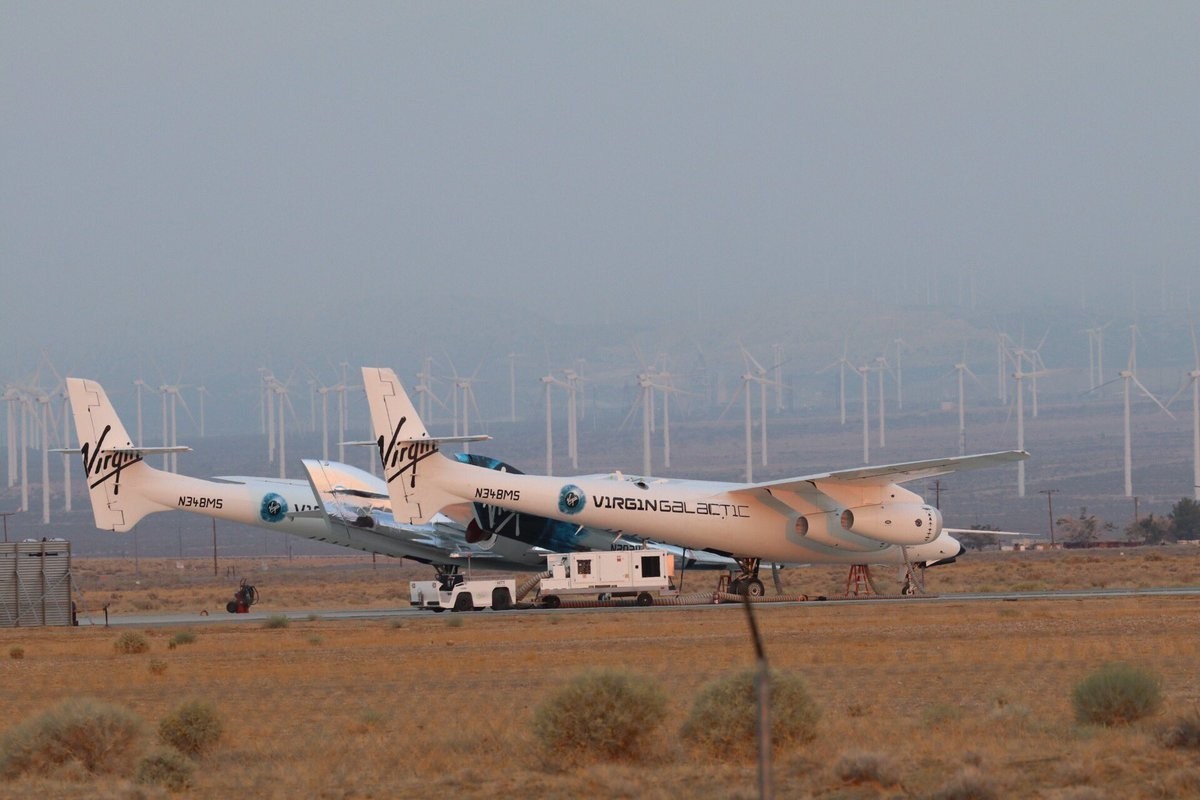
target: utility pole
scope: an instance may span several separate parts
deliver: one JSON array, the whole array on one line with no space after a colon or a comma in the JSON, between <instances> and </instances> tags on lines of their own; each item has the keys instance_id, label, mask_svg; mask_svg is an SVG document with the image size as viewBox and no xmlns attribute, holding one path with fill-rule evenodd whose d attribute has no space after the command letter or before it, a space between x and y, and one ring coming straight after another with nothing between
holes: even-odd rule
<instances>
[{"instance_id":1,"label":"utility pole","mask_svg":"<svg viewBox=\"0 0 1200 800\"><path fill-rule=\"evenodd\" d=\"M1040 493L1047 495L1048 507L1050 542L1052 548L1055 544L1055 535L1054 520L1052 506L1052 495L1060 491L1056 489L1050 489L1046 490L1040 490Z\"/></svg>"},{"instance_id":2,"label":"utility pole","mask_svg":"<svg viewBox=\"0 0 1200 800\"><path fill-rule=\"evenodd\" d=\"M7 543L9 542L7 530L7 520L9 516L12 516L20 512L0 512L0 517L3 517L3 530L4 542Z\"/></svg>"}]
</instances>

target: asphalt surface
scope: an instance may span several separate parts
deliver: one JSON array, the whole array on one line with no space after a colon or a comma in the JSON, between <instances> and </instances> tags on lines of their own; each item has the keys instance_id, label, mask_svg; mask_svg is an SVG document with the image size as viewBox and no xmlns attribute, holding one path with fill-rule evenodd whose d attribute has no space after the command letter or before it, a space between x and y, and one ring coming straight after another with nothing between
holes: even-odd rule
<instances>
[{"instance_id":1,"label":"asphalt surface","mask_svg":"<svg viewBox=\"0 0 1200 800\"><path fill-rule=\"evenodd\" d=\"M208 615L191 613L170 614L102 614L80 614L77 621L80 626L125 626L144 627L221 624L265 624L270 618L283 617L296 621L311 620L359 620L430 616L437 612L409 607L384 609L346 609L254 610L243 614L215 613ZM1174 588L1092 589L996 593L967 593L920 596L880 596L762 603L769 606L794 606L814 604L921 603L1042 600L1158 596L1200 596L1200 587L1178 587ZM637 608L639 612L651 613L691 609L737 609L741 604L734 602L682 605L654 605L647 607L612 607L544 609L523 606L509 611L490 611L464 612L476 615L495 615L561 613L599 613Z\"/></svg>"}]
</instances>

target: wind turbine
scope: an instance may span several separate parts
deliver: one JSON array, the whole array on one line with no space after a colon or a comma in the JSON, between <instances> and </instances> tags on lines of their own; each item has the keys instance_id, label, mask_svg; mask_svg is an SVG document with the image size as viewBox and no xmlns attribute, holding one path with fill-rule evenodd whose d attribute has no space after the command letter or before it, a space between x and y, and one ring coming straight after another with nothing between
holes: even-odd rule
<instances>
[{"instance_id":1,"label":"wind turbine","mask_svg":"<svg viewBox=\"0 0 1200 800\"><path fill-rule=\"evenodd\" d=\"M8 386L5 390L2 398L6 403L7 421L6 432L7 454L7 485L10 489L16 483L18 471L17 446L17 434L18 420L15 412L20 413L20 392L14 387Z\"/></svg>"},{"instance_id":2,"label":"wind turbine","mask_svg":"<svg viewBox=\"0 0 1200 800\"><path fill-rule=\"evenodd\" d=\"M160 385L159 390L162 396L163 420L163 446L173 448L177 447L177 403L182 403L189 418L194 419L188 406L180 391L181 386L177 383ZM164 455L164 469L176 473L178 453L172 452ZM168 420L170 433L168 440ZM170 397L168 413L168 396Z\"/></svg>"},{"instance_id":3,"label":"wind turbine","mask_svg":"<svg viewBox=\"0 0 1200 800\"><path fill-rule=\"evenodd\" d=\"M749 381L759 383L760 395L760 439L761 463L764 467L768 465L767 403L767 386L772 385L777 385L777 381L767 378L768 369L758 362L743 345L741 348L747 369L743 376L743 380L747 381L747 416L749 416ZM749 369L751 364L754 369Z\"/></svg>"},{"instance_id":4,"label":"wind turbine","mask_svg":"<svg viewBox=\"0 0 1200 800\"><path fill-rule=\"evenodd\" d=\"M840 422L844 426L846 422L846 391L845 380L847 368L855 369L847 357L847 344L844 339L843 353L838 359L820 370L821 372L831 369L835 366L839 368L839 394Z\"/></svg>"},{"instance_id":5,"label":"wind turbine","mask_svg":"<svg viewBox=\"0 0 1200 800\"><path fill-rule=\"evenodd\" d=\"M1195 363L1193 369L1186 373L1192 389L1193 469L1194 499L1200 501L1200 348L1197 344L1197 338L1194 326L1191 332ZM1176 398L1186 387L1186 383L1176 394ZM1168 406L1172 403L1168 402Z\"/></svg>"},{"instance_id":6,"label":"wind turbine","mask_svg":"<svg viewBox=\"0 0 1200 800\"><path fill-rule=\"evenodd\" d=\"M965 351L964 360L954 365L957 375L958 397L958 443L959 455L966 455L965 438L965 407L964 374L970 374L976 383L980 383L979 378L973 373L965 362Z\"/></svg>"},{"instance_id":7,"label":"wind turbine","mask_svg":"<svg viewBox=\"0 0 1200 800\"><path fill-rule=\"evenodd\" d=\"M862 377L862 408L863 430L863 464L870 464L869 432L869 406L868 383L869 374L871 369L869 364L864 364L862 367L852 367Z\"/></svg>"},{"instance_id":8,"label":"wind turbine","mask_svg":"<svg viewBox=\"0 0 1200 800\"><path fill-rule=\"evenodd\" d=\"M897 384L897 409L902 411L903 405L903 393L901 355L903 349L908 347L907 343L901 338L897 338L893 341L896 346L896 365L895 372Z\"/></svg>"},{"instance_id":9,"label":"wind turbine","mask_svg":"<svg viewBox=\"0 0 1200 800\"><path fill-rule=\"evenodd\" d=\"M456 377L454 382L455 400L455 407L459 404L458 396L461 392L461 401L462 425L461 436L469 436L469 422L470 410L473 406L478 417L482 418L473 390L474 376L468 378ZM469 442L463 442L463 453L469 452ZM455 426L456 436L459 426L456 413Z\"/></svg>"},{"instance_id":10,"label":"wind turbine","mask_svg":"<svg viewBox=\"0 0 1200 800\"><path fill-rule=\"evenodd\" d=\"M567 386L556 378L551 373L541 378L545 390L546 428L546 475L553 475L553 438L552 415L552 385Z\"/></svg>"},{"instance_id":11,"label":"wind turbine","mask_svg":"<svg viewBox=\"0 0 1200 800\"><path fill-rule=\"evenodd\" d=\"M878 371L879 420L879 445L882 450L886 445L885 422L885 412L884 373L888 368L888 364L886 359L883 355L876 357L874 369Z\"/></svg>"},{"instance_id":12,"label":"wind turbine","mask_svg":"<svg viewBox=\"0 0 1200 800\"><path fill-rule=\"evenodd\" d=\"M1124 488L1126 497L1133 497L1132 476L1131 415L1131 385L1136 385L1140 391L1153 401L1173 420L1175 416L1139 380L1136 375L1136 353L1137 325L1130 325L1131 339L1131 346L1126 368L1120 372L1117 379L1123 381L1123 410L1124 454ZM1115 381L1110 381L1100 385L1098 389Z\"/></svg>"}]
</instances>

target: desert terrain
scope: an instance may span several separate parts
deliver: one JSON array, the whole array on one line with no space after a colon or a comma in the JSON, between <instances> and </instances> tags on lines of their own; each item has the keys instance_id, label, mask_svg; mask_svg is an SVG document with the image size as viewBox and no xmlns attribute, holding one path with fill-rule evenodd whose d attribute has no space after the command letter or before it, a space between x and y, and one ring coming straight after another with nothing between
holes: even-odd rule
<instances>
[{"instance_id":1,"label":"desert terrain","mask_svg":"<svg viewBox=\"0 0 1200 800\"><path fill-rule=\"evenodd\" d=\"M93 697L129 708L145 719L148 732L177 704L195 698L215 705L224 724L224 737L199 763L185 795L198 798L585 797L603 798L756 797L755 763L696 754L677 735L696 695L707 682L755 664L745 613L739 606L389 615L373 620L323 620L316 609L407 608L407 580L427 577L428 569L371 557L221 560L214 576L212 560L76 559L74 573L84 603L78 628L10 629L0 632L4 731L67 698ZM801 675L822 712L815 740L778 751L771 768L776 797L917 797L1146 798L1200 796L1200 770L1194 750L1165 748L1157 736L1163 725L1200 704L1200 597L1188 595L1064 599L956 600L955 593L1199 585L1200 548L1174 548L974 554L925 575L932 600L758 605L754 609L771 667ZM565 765L539 741L533 722L538 704L593 666L624 671L662 689L669 701L651 746L635 760ZM1160 678L1165 702L1156 717L1116 729L1082 725L1074 720L1070 694L1081 678L1110 661L1134 664ZM216 619L242 577L260 588L259 612L311 611L277 628L264 620L136 627L150 645L146 653L119 654L113 646L126 627L103 627L102 605L116 622L124 615L210 611ZM162 786L135 784L129 774L89 775L66 769L0 780L0 797L167 797ZM839 597L846 590L845 569L799 568L782 572L784 591ZM848 781L846 764L865 758L885 764L882 780ZM692 590L713 583L715 576L692 572ZM894 585L895 574L876 569L876 583Z\"/></svg>"}]
</instances>

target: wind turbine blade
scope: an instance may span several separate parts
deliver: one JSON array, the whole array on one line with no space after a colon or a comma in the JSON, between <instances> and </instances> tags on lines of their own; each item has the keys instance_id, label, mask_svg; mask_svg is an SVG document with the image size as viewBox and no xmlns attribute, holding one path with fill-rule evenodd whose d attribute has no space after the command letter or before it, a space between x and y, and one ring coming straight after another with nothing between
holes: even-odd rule
<instances>
[{"instance_id":1,"label":"wind turbine blade","mask_svg":"<svg viewBox=\"0 0 1200 800\"><path fill-rule=\"evenodd\" d=\"M1144 386L1136 376L1131 374L1131 378L1137 387L1148 397L1155 402L1163 412L1167 414L1171 419L1175 419L1174 415L1169 410L1161 401Z\"/></svg>"}]
</instances>

